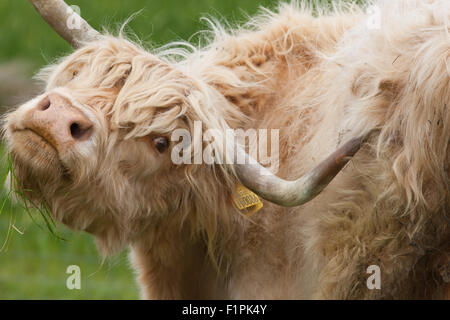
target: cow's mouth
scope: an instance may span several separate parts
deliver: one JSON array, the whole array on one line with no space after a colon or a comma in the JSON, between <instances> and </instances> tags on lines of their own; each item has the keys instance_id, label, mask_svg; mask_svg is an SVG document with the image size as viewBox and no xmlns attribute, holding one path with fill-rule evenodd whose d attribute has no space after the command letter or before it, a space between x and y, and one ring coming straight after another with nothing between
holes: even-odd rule
<instances>
[{"instance_id":1,"label":"cow's mouth","mask_svg":"<svg viewBox=\"0 0 450 320\"><path fill-rule=\"evenodd\" d=\"M19 161L24 164L43 174L56 171L54 170L61 167L61 162L56 148L46 139L41 135L30 129L21 129L19 130L13 130L11 135L12 143L11 152L15 161Z\"/></svg>"},{"instance_id":2,"label":"cow's mouth","mask_svg":"<svg viewBox=\"0 0 450 320\"><path fill-rule=\"evenodd\" d=\"M44 144L49 146L56 151L57 151L54 145L42 135L32 129L26 128L25 129L17 130L14 131L14 133L23 132L21 133L29 134L31 139L34 139Z\"/></svg>"},{"instance_id":3,"label":"cow's mouth","mask_svg":"<svg viewBox=\"0 0 450 320\"><path fill-rule=\"evenodd\" d=\"M13 139L16 140L16 139L21 140L22 144L25 148L29 148L31 152L48 152L55 153L57 157L57 151L53 144L49 142L46 138L35 131L26 127L25 129L19 129L13 130Z\"/></svg>"}]
</instances>

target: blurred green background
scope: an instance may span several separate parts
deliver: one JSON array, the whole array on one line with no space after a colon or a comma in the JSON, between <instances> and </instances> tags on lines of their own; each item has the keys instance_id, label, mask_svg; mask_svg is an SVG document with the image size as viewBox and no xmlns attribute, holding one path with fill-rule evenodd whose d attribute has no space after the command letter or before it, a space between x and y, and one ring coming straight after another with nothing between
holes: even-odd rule
<instances>
[{"instance_id":1,"label":"blurred green background","mask_svg":"<svg viewBox=\"0 0 450 320\"><path fill-rule=\"evenodd\" d=\"M0 218L0 299L139 299L139 291L135 281L133 271L129 265L126 251L103 262L97 252L92 237L85 234L75 234L58 225L57 231L66 241L59 240L46 229L44 221L34 214L34 222L19 204L14 204L7 200L6 191L0 186L0 204L4 205ZM149 46L158 46L174 40L188 40L196 32L206 27L199 19L203 16L212 16L235 25L245 21L246 14L254 14L261 5L271 8L276 7L276 1L264 0L253 1L233 0L198 0L194 1L172 0L157 1L153 0L84 0L66 2L80 7L82 16L94 27L98 29L104 27L113 32L128 18L135 13L139 12L129 24L129 29ZM4 111L25 100L40 89L31 80L31 76L44 65L71 51L70 47L54 33L50 27L42 20L27 0L0 0L0 107ZM73 263L81 268L81 290L67 290L66 285L66 268ZM0 147L0 177L4 177L7 170L7 161L2 147Z\"/></svg>"}]
</instances>

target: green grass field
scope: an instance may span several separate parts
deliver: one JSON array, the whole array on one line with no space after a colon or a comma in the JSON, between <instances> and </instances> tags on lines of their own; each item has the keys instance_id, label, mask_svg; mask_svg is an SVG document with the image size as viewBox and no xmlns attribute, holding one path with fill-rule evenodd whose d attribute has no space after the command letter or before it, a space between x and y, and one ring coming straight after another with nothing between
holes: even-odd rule
<instances>
[{"instance_id":1,"label":"green grass field","mask_svg":"<svg viewBox=\"0 0 450 320\"><path fill-rule=\"evenodd\" d=\"M60 225L56 230L66 241L59 240L46 229L44 222L37 214L32 215L35 223L19 204L14 204L9 201L2 202L4 206L0 218L0 299L135 299L139 297L139 292L125 252L103 262L98 254L92 237L86 234L74 234ZM157 46L173 40L188 40L191 35L203 28L199 18L206 15L228 20L235 24L245 21L245 13L254 14L260 5L273 7L277 4L273 1L205 0L190 1L174 0L157 1L153 0L129 0L125 1L113 0L82 0L66 2L80 6L82 16L98 29L103 26L112 31L116 31L121 24L134 13L140 12L129 24L129 29L133 32L149 46ZM0 8L0 63L18 59L28 62L32 67L30 71L34 72L56 58L70 52L69 46L54 33L37 14L27 0L1 0ZM66 268L70 265L78 265L81 269L81 290L67 290L66 285ZM1 160L0 169L2 178L6 170L6 158L0 149ZM1 199L5 199L6 191L0 188Z\"/></svg>"}]
</instances>

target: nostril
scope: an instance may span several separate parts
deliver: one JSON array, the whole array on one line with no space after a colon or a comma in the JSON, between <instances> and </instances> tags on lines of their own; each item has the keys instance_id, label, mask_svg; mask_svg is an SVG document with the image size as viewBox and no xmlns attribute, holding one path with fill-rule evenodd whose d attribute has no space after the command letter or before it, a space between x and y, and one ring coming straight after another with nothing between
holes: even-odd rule
<instances>
[{"instance_id":1,"label":"nostril","mask_svg":"<svg viewBox=\"0 0 450 320\"><path fill-rule=\"evenodd\" d=\"M50 107L51 103L49 97L47 97L41 101L38 106L38 110L43 111L47 110Z\"/></svg>"},{"instance_id":2,"label":"nostril","mask_svg":"<svg viewBox=\"0 0 450 320\"><path fill-rule=\"evenodd\" d=\"M85 140L89 138L92 130L92 126L88 126L75 122L70 125L70 132L72 137L76 140Z\"/></svg>"}]
</instances>

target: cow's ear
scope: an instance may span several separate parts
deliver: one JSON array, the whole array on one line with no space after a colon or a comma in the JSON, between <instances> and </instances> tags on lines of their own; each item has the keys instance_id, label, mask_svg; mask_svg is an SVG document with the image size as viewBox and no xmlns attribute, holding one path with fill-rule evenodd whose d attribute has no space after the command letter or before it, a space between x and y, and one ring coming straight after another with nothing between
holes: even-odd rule
<instances>
[{"instance_id":1,"label":"cow's ear","mask_svg":"<svg viewBox=\"0 0 450 320\"><path fill-rule=\"evenodd\" d=\"M164 136L154 136L156 137L152 137L152 143L154 147L159 153L163 153L164 152L168 149L170 144L168 138Z\"/></svg>"}]
</instances>

